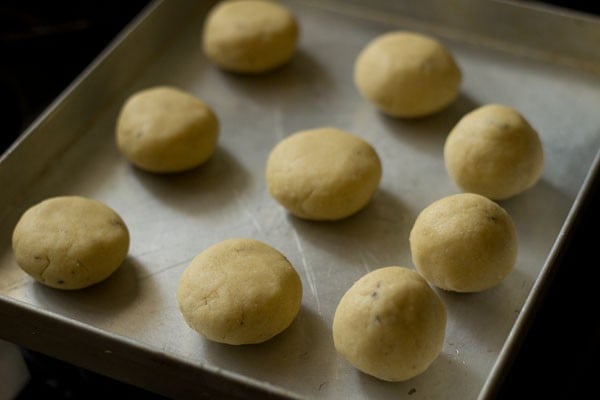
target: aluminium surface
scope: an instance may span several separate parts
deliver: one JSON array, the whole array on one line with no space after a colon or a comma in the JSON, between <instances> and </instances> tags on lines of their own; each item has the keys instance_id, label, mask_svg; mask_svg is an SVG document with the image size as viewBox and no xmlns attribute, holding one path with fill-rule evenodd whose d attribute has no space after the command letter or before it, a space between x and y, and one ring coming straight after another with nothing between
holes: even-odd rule
<instances>
[{"instance_id":1,"label":"aluminium surface","mask_svg":"<svg viewBox=\"0 0 600 400\"><path fill-rule=\"evenodd\" d=\"M77 80L1 159L0 172L0 337L177 398L215 391L240 397L257 390L268 394L304 398L477 398L497 372L497 361L506 358L523 317L519 318L551 264L552 254L564 239L565 224L576 211L577 200L600 145L600 68L593 37L584 36L598 26L598 21L504 2L461 1L453 2L419 2L424 8L399 7L397 2L284 2L296 13L302 30L298 51L291 63L269 74L247 77L224 73L210 65L199 50L203 18L210 4L187 1L156 2ZM360 373L336 355L331 338L331 323L337 303L350 284L370 270L389 265L412 266L407 236L418 213L431 202L459 191L444 170L442 150L446 135L462 115L482 104L501 102L519 109L539 132L545 150L545 168L541 181L525 193L500 203L514 219L519 235L519 253L515 270L497 287L475 295L438 291L448 309L447 333L442 353L425 373L407 382L385 383ZM264 344L236 347L207 342L186 326L174 299L178 278L191 259L207 246L230 237L251 237L267 242L284 253L297 268L304 286L303 306L295 322L283 333ZM12 229L22 211L46 197L74 193L102 200L120 213L131 231L130 255L113 277L91 288L72 292L57 291L35 283L15 264L10 242ZM263 165L272 146L292 132L324 125L335 126L358 134L372 144L381 156L384 172L379 191L367 207L353 217L333 223L308 222L291 217L267 195ZM463 72L461 94L454 104L436 115L415 120L385 118L359 96L352 82L352 65L359 50L374 36L393 29L408 29L437 36L455 56ZM134 169L118 154L114 142L114 123L123 101L136 90L167 83L197 94L213 107L222 122L218 151L205 166L176 175L153 175ZM588 49L591 57L555 42L543 48L544 26L536 26L536 20L549 21L569 35L579 35L578 46ZM504 23L493 16L512 17L513 29L487 29ZM523 39L515 43L515 30Z\"/></svg>"}]
</instances>

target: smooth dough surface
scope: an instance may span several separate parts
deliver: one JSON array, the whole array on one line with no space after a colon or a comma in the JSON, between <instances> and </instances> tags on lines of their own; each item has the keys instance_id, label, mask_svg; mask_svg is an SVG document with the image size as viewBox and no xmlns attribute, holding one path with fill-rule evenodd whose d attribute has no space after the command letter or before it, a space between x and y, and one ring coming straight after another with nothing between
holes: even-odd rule
<instances>
[{"instance_id":1,"label":"smooth dough surface","mask_svg":"<svg viewBox=\"0 0 600 400\"><path fill-rule=\"evenodd\" d=\"M295 216L311 220L338 220L356 213L366 205L378 188L382 173L381 162L374 148L368 143L354 134L334 128L317 128L292 134L277 144L272 150L267 161L266 174L267 185L271 196Z\"/></svg>"},{"instance_id":2,"label":"smooth dough surface","mask_svg":"<svg viewBox=\"0 0 600 400\"><path fill-rule=\"evenodd\" d=\"M387 381L404 381L423 373L438 356L442 348L445 336L446 320L446 311L444 303L423 278L415 271L403 267L393 266L375 270L363 276L345 293L339 303L334 316L333 327L334 344L338 353L356 368L368 374Z\"/></svg>"},{"instance_id":3,"label":"smooth dough surface","mask_svg":"<svg viewBox=\"0 0 600 400\"><path fill-rule=\"evenodd\" d=\"M405 31L394 31L379 36L373 40L359 53L354 65L354 81L361 95L384 113L394 117L409 118L426 116L439 111L453 102L458 95L461 81L461 72L451 53L437 40L426 35Z\"/></svg>"},{"instance_id":4,"label":"smooth dough surface","mask_svg":"<svg viewBox=\"0 0 600 400\"><path fill-rule=\"evenodd\" d=\"M99 201L78 196L62 196L47 199L29 208L20 218L13 231L12 244L16 260L22 269L42 284L59 289L81 289L99 282L109 277L121 264L127 255L129 247L129 232L122 218L113 210Z\"/></svg>"},{"instance_id":5,"label":"smooth dough surface","mask_svg":"<svg viewBox=\"0 0 600 400\"><path fill-rule=\"evenodd\" d=\"M413 262L418 270L431 284L446 290L460 292L479 292L497 285L512 271L517 257L518 245L516 229L510 216L504 209L494 202L483 196L470 193L464 193L445 197L427 206L418 216L410 233L409 239Z\"/></svg>"},{"instance_id":6,"label":"smooth dough surface","mask_svg":"<svg viewBox=\"0 0 600 400\"><path fill-rule=\"evenodd\" d=\"M237 238L223 241L208 248L195 257L185 270L180 280L177 292L177 298L181 313L190 327L206 338L212 341L236 345L258 343L266 341L284 330L293 322L300 308L302 297L302 284L297 272L284 255L267 244L251 239Z\"/></svg>"},{"instance_id":7,"label":"smooth dough surface","mask_svg":"<svg viewBox=\"0 0 600 400\"><path fill-rule=\"evenodd\" d=\"M541 176L544 162L542 145L537 133L518 111L500 104L489 104L481 107L467 114L460 120L447 137L444 149L444 159L446 168L451 178L463 191L477 193L496 200L506 199L521 193L535 184Z\"/></svg>"},{"instance_id":8,"label":"smooth dough surface","mask_svg":"<svg viewBox=\"0 0 600 400\"><path fill-rule=\"evenodd\" d=\"M278 67L289 61L295 52L299 33L297 21L291 11L279 4L270 1L258 0L232 0L219 3L211 10L206 19L203 32L203 51L210 60L223 69L234 72L252 74L262 73Z\"/></svg>"},{"instance_id":9,"label":"smooth dough surface","mask_svg":"<svg viewBox=\"0 0 600 400\"><path fill-rule=\"evenodd\" d=\"M122 108L118 117L116 131L117 148L133 164L139 168L151 172L162 173L179 172L197 167L209 159L213 154L217 144L219 131L219 121L210 107L198 98L178 88L165 86L158 86L139 91L128 98Z\"/></svg>"}]
</instances>

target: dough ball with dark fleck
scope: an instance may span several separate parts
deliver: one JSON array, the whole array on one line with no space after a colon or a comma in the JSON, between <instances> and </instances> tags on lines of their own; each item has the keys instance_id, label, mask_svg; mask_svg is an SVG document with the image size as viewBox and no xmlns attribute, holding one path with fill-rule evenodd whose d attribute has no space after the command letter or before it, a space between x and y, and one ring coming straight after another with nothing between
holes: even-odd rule
<instances>
[{"instance_id":1,"label":"dough ball with dark fleck","mask_svg":"<svg viewBox=\"0 0 600 400\"><path fill-rule=\"evenodd\" d=\"M431 36L409 31L393 31L378 36L365 46L356 59L354 71L355 84L362 96L384 113L394 117L407 118L422 117L438 112L453 102L458 97L461 80L461 71L453 56L443 44Z\"/></svg>"},{"instance_id":2,"label":"dough ball with dark fleck","mask_svg":"<svg viewBox=\"0 0 600 400\"><path fill-rule=\"evenodd\" d=\"M219 131L219 122L213 110L205 103L194 95L173 87L160 86L139 91L128 98L122 108L118 117L116 129L116 137L117 147L124 157L137 167L150 172L161 173L179 172L197 167L207 161L216 149Z\"/></svg>"},{"instance_id":3,"label":"dough ball with dark fleck","mask_svg":"<svg viewBox=\"0 0 600 400\"><path fill-rule=\"evenodd\" d=\"M301 306L302 294L302 285L298 273L282 253L270 246L254 239L237 238L223 241L213 245L203 251L194 258L185 270L180 280L177 292L177 298L180 310L187 324L205 338L212 341L235 345L260 343L268 340L286 329L294 320Z\"/></svg>"},{"instance_id":4,"label":"dough ball with dark fleck","mask_svg":"<svg viewBox=\"0 0 600 400\"><path fill-rule=\"evenodd\" d=\"M543 147L537 132L517 110L500 104L490 104L478 108L467 114L458 122L447 137L444 148L444 160L448 174L457 185L466 192L478 193L494 200L507 199L523 192L537 183L542 174L544 163Z\"/></svg>"},{"instance_id":5,"label":"dough ball with dark fleck","mask_svg":"<svg viewBox=\"0 0 600 400\"><path fill-rule=\"evenodd\" d=\"M81 289L105 280L119 267L127 255L129 247L129 234L127 226L119 214L102 202L78 196L62 196L47 199L33 206L24 212L13 230L12 245L17 263L27 273L44 285L60 289Z\"/></svg>"},{"instance_id":6,"label":"dough ball with dark fleck","mask_svg":"<svg viewBox=\"0 0 600 400\"><path fill-rule=\"evenodd\" d=\"M409 237L412 259L418 271L433 285L446 290L460 292L479 292L497 285L512 271L517 258L518 244L516 229L510 215L498 204L483 196L471 193L463 193L445 197L432 203L420 212L414 224Z\"/></svg>"},{"instance_id":7,"label":"dough ball with dark fleck","mask_svg":"<svg viewBox=\"0 0 600 400\"><path fill-rule=\"evenodd\" d=\"M368 142L353 134L333 127L324 127L297 132L280 141L272 150L267 160L266 175L268 190L272 197L294 215L300 218L311 220L337 220L350 216L366 206L378 188L382 174L382 164L376 151Z\"/></svg>"},{"instance_id":8,"label":"dough ball with dark fleck","mask_svg":"<svg viewBox=\"0 0 600 400\"><path fill-rule=\"evenodd\" d=\"M446 325L446 309L444 303L426 281L416 271L403 267L391 266L372 271L355 282L342 297L335 312L333 324L333 336L335 348L340 355L356 368L363 372L385 381L405 381L425 372L440 353L444 342Z\"/></svg>"},{"instance_id":9,"label":"dough ball with dark fleck","mask_svg":"<svg viewBox=\"0 0 600 400\"><path fill-rule=\"evenodd\" d=\"M251 74L256 74L269 71L282 65L289 61L295 53L299 34L298 24L295 17L287 7L272 1L256 0L231 0L218 3L209 13L205 21L202 41L203 51L210 60L221 68L233 72Z\"/></svg>"}]
</instances>

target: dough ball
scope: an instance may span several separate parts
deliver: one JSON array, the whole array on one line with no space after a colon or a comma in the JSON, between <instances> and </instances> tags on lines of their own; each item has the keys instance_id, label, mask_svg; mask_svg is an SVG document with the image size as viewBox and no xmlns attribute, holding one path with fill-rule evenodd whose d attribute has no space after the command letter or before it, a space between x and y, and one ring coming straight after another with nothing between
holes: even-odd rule
<instances>
[{"instance_id":1,"label":"dough ball","mask_svg":"<svg viewBox=\"0 0 600 400\"><path fill-rule=\"evenodd\" d=\"M516 261L518 246L516 230L512 220L508 213L496 203L483 196L470 193L463 193L442 198L428 206L418 215L409 237L412 259L418 271L432 284L442 289L459 292L479 292L499 284L512 270Z\"/></svg>"},{"instance_id":2,"label":"dough ball","mask_svg":"<svg viewBox=\"0 0 600 400\"><path fill-rule=\"evenodd\" d=\"M394 117L408 118L425 116L441 110L454 101L458 94L461 80L461 72L450 53L436 39L420 34L403 31L385 33L371 41L359 54L355 62L354 77L355 84L363 97L375 105L380 111Z\"/></svg>"},{"instance_id":3,"label":"dough ball","mask_svg":"<svg viewBox=\"0 0 600 400\"><path fill-rule=\"evenodd\" d=\"M460 120L447 137L444 149L444 162L449 175L460 188L467 192L477 193L496 200L506 199L521 193L535 184L541 176L544 162L542 145L537 133L527 121L514 109L498 104L490 104L479 108L467 114Z\"/></svg>"},{"instance_id":4,"label":"dough ball","mask_svg":"<svg viewBox=\"0 0 600 400\"><path fill-rule=\"evenodd\" d=\"M109 277L121 264L127 255L129 247L129 232L122 218L113 210L99 201L77 196L61 196L45 200L29 208L20 218L13 231L12 246L18 265L28 274L44 285L60 289L81 289L97 283Z\"/></svg>"},{"instance_id":5,"label":"dough ball","mask_svg":"<svg viewBox=\"0 0 600 400\"><path fill-rule=\"evenodd\" d=\"M297 132L284 139L273 148L267 162L266 175L268 189L272 197L297 217L312 220L338 220L354 214L366 205L378 187L382 173L381 162L374 148L368 143L353 134L334 128L318 128Z\"/></svg>"},{"instance_id":6,"label":"dough ball","mask_svg":"<svg viewBox=\"0 0 600 400\"><path fill-rule=\"evenodd\" d=\"M288 9L281 5L270 1L248 0L235 0L218 3L210 12L206 18L203 33L203 51L209 59L224 70L240 73L255 74L265 72L280 66L289 61L295 53L299 31L295 17Z\"/></svg>"},{"instance_id":7,"label":"dough ball","mask_svg":"<svg viewBox=\"0 0 600 400\"><path fill-rule=\"evenodd\" d=\"M301 305L302 295L302 284L297 272L283 254L268 245L256 240L248 239L229 239L216 244L208 248L195 257L182 275L177 292L177 298L181 312L190 327L206 338L212 341L236 345L264 342L286 329L295 318Z\"/></svg>"},{"instance_id":8,"label":"dough ball","mask_svg":"<svg viewBox=\"0 0 600 400\"><path fill-rule=\"evenodd\" d=\"M333 324L333 337L335 347L338 353L357 369L385 381L404 381L424 372L437 357L441 351L445 337L446 319L446 310L443 302L423 278L416 271L401 267L393 266L374 270L361 278L344 294L335 312Z\"/></svg>"},{"instance_id":9,"label":"dough ball","mask_svg":"<svg viewBox=\"0 0 600 400\"><path fill-rule=\"evenodd\" d=\"M118 149L130 162L141 169L151 172L166 173L183 171L199 166L211 157L217 145L219 129L219 121L209 106L194 96L176 88L162 86L146 89L134 94L125 103L118 117L116 135Z\"/></svg>"}]
</instances>

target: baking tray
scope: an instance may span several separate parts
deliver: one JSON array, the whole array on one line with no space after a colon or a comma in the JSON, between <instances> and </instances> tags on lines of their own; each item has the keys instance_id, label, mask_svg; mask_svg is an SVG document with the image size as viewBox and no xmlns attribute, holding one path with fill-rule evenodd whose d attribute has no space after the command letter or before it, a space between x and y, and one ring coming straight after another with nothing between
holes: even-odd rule
<instances>
[{"instance_id":1,"label":"baking tray","mask_svg":"<svg viewBox=\"0 0 600 400\"><path fill-rule=\"evenodd\" d=\"M203 19L212 2L172 1L154 1L1 157L0 174L0 337L5 339L174 398L202 397L239 398L489 398L495 393L548 278L599 161L595 157L600 144L600 53L600 24L596 18L518 3L473 0L404 2L382 1L284 1L298 17L302 31L299 49L291 63L272 73L250 77L228 74L213 68L199 50ZM515 270L499 286L478 294L439 293L448 308L447 336L441 354L425 373L404 383L386 383L360 373L336 355L331 338L332 317L340 297L355 280L375 268L391 265L412 266L407 237L417 214L429 203L459 191L446 175L441 151L447 133L466 112L493 101L518 108L539 132L546 157L543 177L535 187L501 204L516 221L520 249ZM264 344L235 347L207 342L186 326L178 310L175 293L179 277L190 260L207 246L231 237L253 237L281 250L297 268L304 284L303 306L296 320L286 331ZM93 287L68 293L36 284L16 266L10 245L11 232L22 211L46 197L67 194L83 195L103 201L119 212L129 226L132 240L129 257L111 278ZM335 126L356 133L374 145L382 160L384 171L379 192L361 213L339 222L319 223L292 218L268 196L263 175L266 157L274 145L291 132L320 126ZM430 117L412 120L386 118L359 97L351 79L355 55L372 37L395 28L417 31L438 37L454 54L464 74L460 97L448 109ZM137 90L166 83L195 93L214 108L222 123L219 147L207 165L183 174L157 176L134 169L118 154L114 141L115 119L124 100Z\"/></svg>"}]
</instances>

